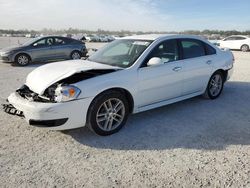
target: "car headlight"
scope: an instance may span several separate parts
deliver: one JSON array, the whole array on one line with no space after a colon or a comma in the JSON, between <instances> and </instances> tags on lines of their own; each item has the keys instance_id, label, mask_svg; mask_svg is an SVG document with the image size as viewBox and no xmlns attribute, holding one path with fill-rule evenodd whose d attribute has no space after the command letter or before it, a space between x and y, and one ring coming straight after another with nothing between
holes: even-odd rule
<instances>
[{"instance_id":1,"label":"car headlight","mask_svg":"<svg viewBox=\"0 0 250 188\"><path fill-rule=\"evenodd\" d=\"M12 51L2 51L1 53L0 51L0 55L3 56L9 55L11 52Z\"/></svg>"},{"instance_id":2,"label":"car headlight","mask_svg":"<svg viewBox=\"0 0 250 188\"><path fill-rule=\"evenodd\" d=\"M54 100L57 102L64 102L73 100L78 99L76 98L80 95L81 91L80 89L74 86L63 86L59 85L56 89L55 92L55 96Z\"/></svg>"}]
</instances>

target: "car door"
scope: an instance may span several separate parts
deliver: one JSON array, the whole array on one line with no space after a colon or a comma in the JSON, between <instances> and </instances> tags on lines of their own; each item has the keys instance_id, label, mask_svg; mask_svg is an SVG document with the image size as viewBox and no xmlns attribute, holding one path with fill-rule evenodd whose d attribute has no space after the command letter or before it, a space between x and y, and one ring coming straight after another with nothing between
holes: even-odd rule
<instances>
[{"instance_id":1,"label":"car door","mask_svg":"<svg viewBox=\"0 0 250 188\"><path fill-rule=\"evenodd\" d=\"M52 47L53 55L54 53L54 58L69 58L71 51L72 51L67 41L63 38L59 37L55 37L54 39L54 43Z\"/></svg>"},{"instance_id":2,"label":"car door","mask_svg":"<svg viewBox=\"0 0 250 188\"><path fill-rule=\"evenodd\" d=\"M52 46L54 41L52 37L47 37L49 38L44 38L37 41L32 44L32 48L29 51L31 55L33 60L48 60L52 58L53 56Z\"/></svg>"},{"instance_id":3,"label":"car door","mask_svg":"<svg viewBox=\"0 0 250 188\"><path fill-rule=\"evenodd\" d=\"M241 49L242 45L247 44L247 38L239 36L234 38L236 39L235 40L234 49Z\"/></svg>"},{"instance_id":4,"label":"car door","mask_svg":"<svg viewBox=\"0 0 250 188\"><path fill-rule=\"evenodd\" d=\"M235 37L227 37L229 38L225 38L221 43L221 47L226 48L233 49L237 49L236 45L234 44L236 44L235 41L236 43Z\"/></svg>"},{"instance_id":5,"label":"car door","mask_svg":"<svg viewBox=\"0 0 250 188\"><path fill-rule=\"evenodd\" d=\"M142 66L138 71L138 104L139 108L142 107L171 99L181 96L182 80L182 61L179 61L179 54L177 42L176 40L168 40L163 42L156 46L146 59ZM160 58L163 64L154 66L147 66L147 62L154 57Z\"/></svg>"},{"instance_id":6,"label":"car door","mask_svg":"<svg viewBox=\"0 0 250 188\"><path fill-rule=\"evenodd\" d=\"M182 50L183 68L183 81L182 96L192 94L203 91L206 86L209 79L212 73L213 67L214 59L216 55L216 51L214 48L207 44L199 40L193 39L180 39L179 44Z\"/></svg>"}]
</instances>

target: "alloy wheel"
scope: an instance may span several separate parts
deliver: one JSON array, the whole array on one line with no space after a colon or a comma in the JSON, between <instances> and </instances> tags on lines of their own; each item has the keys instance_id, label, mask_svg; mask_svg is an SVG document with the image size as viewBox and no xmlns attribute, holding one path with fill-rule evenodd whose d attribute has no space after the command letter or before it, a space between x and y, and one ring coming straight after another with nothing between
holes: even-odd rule
<instances>
[{"instance_id":1,"label":"alloy wheel","mask_svg":"<svg viewBox=\"0 0 250 188\"><path fill-rule=\"evenodd\" d=\"M29 61L28 57L24 55L20 55L18 58L18 63L21 65L25 65L29 63Z\"/></svg>"},{"instance_id":2,"label":"alloy wheel","mask_svg":"<svg viewBox=\"0 0 250 188\"><path fill-rule=\"evenodd\" d=\"M78 52L74 52L72 55L72 59L76 60L74 59L80 59L81 57L79 53Z\"/></svg>"},{"instance_id":3,"label":"alloy wheel","mask_svg":"<svg viewBox=\"0 0 250 188\"><path fill-rule=\"evenodd\" d=\"M97 112L96 119L96 120L98 127L104 131L112 131L118 127L122 122L125 116L125 106L123 102L120 99L114 98L106 100L104 103L102 103Z\"/></svg>"},{"instance_id":4,"label":"alloy wheel","mask_svg":"<svg viewBox=\"0 0 250 188\"><path fill-rule=\"evenodd\" d=\"M247 52L249 49L250 48L246 45L243 45L241 49L243 52Z\"/></svg>"},{"instance_id":5,"label":"alloy wheel","mask_svg":"<svg viewBox=\"0 0 250 188\"><path fill-rule=\"evenodd\" d=\"M209 88L210 94L214 97L220 94L221 91L223 86L223 81L221 75L217 74L215 74L212 78L210 82Z\"/></svg>"}]
</instances>

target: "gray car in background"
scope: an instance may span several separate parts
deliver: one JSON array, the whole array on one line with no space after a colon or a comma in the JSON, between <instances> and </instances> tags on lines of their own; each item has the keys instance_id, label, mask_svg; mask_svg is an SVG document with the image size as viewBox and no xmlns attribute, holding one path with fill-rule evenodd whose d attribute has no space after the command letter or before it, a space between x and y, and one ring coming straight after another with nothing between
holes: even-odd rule
<instances>
[{"instance_id":1,"label":"gray car in background","mask_svg":"<svg viewBox=\"0 0 250 188\"><path fill-rule=\"evenodd\" d=\"M84 42L69 38L57 36L49 36L47 37L35 38L19 46L11 47L0 50L0 60L7 62L13 62L21 66L25 66L32 62L39 61L51 61L61 59L79 59L87 55L87 50Z\"/></svg>"}]
</instances>

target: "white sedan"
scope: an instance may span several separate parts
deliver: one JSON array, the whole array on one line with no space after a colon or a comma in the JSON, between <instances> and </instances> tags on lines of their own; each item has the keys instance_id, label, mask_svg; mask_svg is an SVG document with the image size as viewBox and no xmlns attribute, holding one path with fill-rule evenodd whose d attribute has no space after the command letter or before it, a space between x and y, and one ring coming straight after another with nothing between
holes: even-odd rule
<instances>
[{"instance_id":1,"label":"white sedan","mask_svg":"<svg viewBox=\"0 0 250 188\"><path fill-rule=\"evenodd\" d=\"M126 122L129 114L141 112L203 94L206 98L215 99L222 93L224 83L229 79L233 71L234 58L232 54L229 50L222 50L205 40L199 37L186 35L146 35L144 36L138 36L126 37L115 41L107 45L95 53L86 60L74 60L48 64L40 67L31 72L27 77L26 83L19 89L8 97L8 101L15 110L23 113L25 118L30 125L47 128L54 130L61 130L70 129L87 126L98 135L109 135L119 131Z\"/></svg>"},{"instance_id":2,"label":"white sedan","mask_svg":"<svg viewBox=\"0 0 250 188\"><path fill-rule=\"evenodd\" d=\"M219 42L219 46L223 48L228 48L234 50L240 50L244 52L245 52L249 51L250 47L250 38L247 36L235 35L237 36L231 36L224 39L220 41Z\"/></svg>"}]
</instances>

